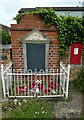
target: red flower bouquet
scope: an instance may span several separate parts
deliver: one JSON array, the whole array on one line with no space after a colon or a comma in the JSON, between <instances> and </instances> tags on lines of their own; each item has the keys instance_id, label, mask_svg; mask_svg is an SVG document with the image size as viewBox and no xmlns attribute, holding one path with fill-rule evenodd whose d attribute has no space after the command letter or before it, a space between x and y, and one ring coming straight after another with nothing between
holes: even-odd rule
<instances>
[{"instance_id":1,"label":"red flower bouquet","mask_svg":"<svg viewBox=\"0 0 84 120\"><path fill-rule=\"evenodd\" d=\"M16 89L17 92L22 93L23 93L28 91L28 87L24 86L18 86Z\"/></svg>"},{"instance_id":2,"label":"red flower bouquet","mask_svg":"<svg viewBox=\"0 0 84 120\"><path fill-rule=\"evenodd\" d=\"M58 88L58 84L56 84L53 80L50 84L49 82L48 88L53 89L54 89Z\"/></svg>"}]
</instances>

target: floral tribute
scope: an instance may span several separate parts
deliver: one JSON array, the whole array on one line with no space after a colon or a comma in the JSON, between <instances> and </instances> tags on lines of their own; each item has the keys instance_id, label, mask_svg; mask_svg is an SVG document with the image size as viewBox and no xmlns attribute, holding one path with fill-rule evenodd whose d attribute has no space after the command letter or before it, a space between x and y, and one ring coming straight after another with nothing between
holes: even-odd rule
<instances>
[{"instance_id":1,"label":"floral tribute","mask_svg":"<svg viewBox=\"0 0 84 120\"><path fill-rule=\"evenodd\" d=\"M16 89L17 92L22 93L23 93L28 91L28 87L24 86L18 86Z\"/></svg>"},{"instance_id":2,"label":"floral tribute","mask_svg":"<svg viewBox=\"0 0 84 120\"><path fill-rule=\"evenodd\" d=\"M43 85L42 80L37 80L33 82L31 82L33 83L28 86L30 87L26 86L19 86L16 88L16 92L21 93L29 92L28 91L29 89L30 93L38 93L43 92L45 94L49 94L51 91L52 94L56 94L56 90L59 86L56 82L52 81L46 86L45 83Z\"/></svg>"}]
</instances>

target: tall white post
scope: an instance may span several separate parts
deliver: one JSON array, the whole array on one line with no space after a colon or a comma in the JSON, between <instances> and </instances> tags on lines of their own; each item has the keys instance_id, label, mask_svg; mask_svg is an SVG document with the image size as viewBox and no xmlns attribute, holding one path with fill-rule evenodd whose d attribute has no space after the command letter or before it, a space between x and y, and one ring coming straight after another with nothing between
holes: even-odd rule
<instances>
[{"instance_id":1,"label":"tall white post","mask_svg":"<svg viewBox=\"0 0 84 120\"><path fill-rule=\"evenodd\" d=\"M69 82L70 70L70 65L68 65L68 72L66 85L66 97L68 97L68 92L69 86Z\"/></svg>"},{"instance_id":2,"label":"tall white post","mask_svg":"<svg viewBox=\"0 0 84 120\"><path fill-rule=\"evenodd\" d=\"M6 94L5 87L4 74L4 67L2 63L1 66L1 72L2 84L3 88L4 98L6 98Z\"/></svg>"}]
</instances>

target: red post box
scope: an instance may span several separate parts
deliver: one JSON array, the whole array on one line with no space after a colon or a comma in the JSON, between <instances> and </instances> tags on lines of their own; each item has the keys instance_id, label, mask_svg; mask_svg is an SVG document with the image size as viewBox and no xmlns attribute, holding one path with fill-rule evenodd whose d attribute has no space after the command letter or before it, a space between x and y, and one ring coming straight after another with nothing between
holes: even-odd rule
<instances>
[{"instance_id":1,"label":"red post box","mask_svg":"<svg viewBox=\"0 0 84 120\"><path fill-rule=\"evenodd\" d=\"M81 59L82 47L82 43L73 43L71 46L70 60L70 64L80 64L81 63Z\"/></svg>"}]
</instances>

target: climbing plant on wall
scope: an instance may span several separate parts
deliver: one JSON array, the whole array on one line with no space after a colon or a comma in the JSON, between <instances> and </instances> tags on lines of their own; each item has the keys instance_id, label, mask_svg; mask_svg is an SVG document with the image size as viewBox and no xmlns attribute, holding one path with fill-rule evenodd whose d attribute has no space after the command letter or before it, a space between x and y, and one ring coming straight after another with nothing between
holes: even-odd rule
<instances>
[{"instance_id":1,"label":"climbing plant on wall","mask_svg":"<svg viewBox=\"0 0 84 120\"><path fill-rule=\"evenodd\" d=\"M14 20L18 21L16 22L19 23L19 21L23 15L28 14L36 14L40 16L44 21L45 25L55 25L57 28L59 33L60 47L60 51L59 49L60 55L61 56L63 56L66 51L67 48L74 42L80 42L84 43L84 30L83 21L84 21L83 17L81 18L67 15L63 16L64 15L59 16L57 15L55 10L51 8L47 9L42 8L40 9L35 10L37 11L28 12L20 13L15 16L17 17L14 17Z\"/></svg>"}]
</instances>

